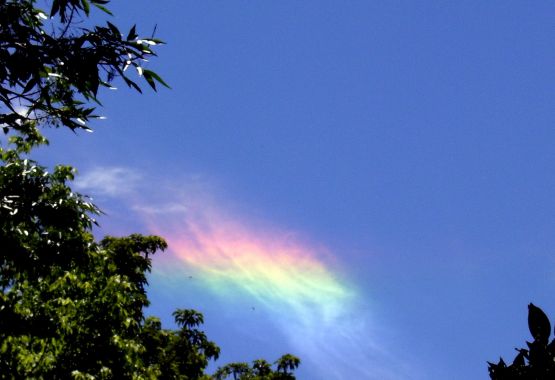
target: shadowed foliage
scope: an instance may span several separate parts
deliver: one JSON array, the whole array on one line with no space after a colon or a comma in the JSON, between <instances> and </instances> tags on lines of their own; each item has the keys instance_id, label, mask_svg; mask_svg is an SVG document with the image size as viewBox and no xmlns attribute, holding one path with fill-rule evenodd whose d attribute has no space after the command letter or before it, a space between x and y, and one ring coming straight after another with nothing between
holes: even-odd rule
<instances>
[{"instance_id":1,"label":"shadowed foliage","mask_svg":"<svg viewBox=\"0 0 555 380\"><path fill-rule=\"evenodd\" d=\"M531 303L529 304L528 323L529 329L533 338L533 342L526 342L527 348L516 349L518 353L511 364L506 364L502 357L497 364L489 363L489 372L491 380L538 380L551 379L555 378L555 338L549 342L551 333L551 326L548 318L542 310Z\"/></svg>"},{"instance_id":2,"label":"shadowed foliage","mask_svg":"<svg viewBox=\"0 0 555 380\"><path fill-rule=\"evenodd\" d=\"M248 363L231 363L218 369L214 375L215 380L237 379L246 380L291 380L295 379L293 372L300 365L300 360L293 355L285 354L274 363L275 369L265 360L254 360L250 366Z\"/></svg>"},{"instance_id":3,"label":"shadowed foliage","mask_svg":"<svg viewBox=\"0 0 555 380\"><path fill-rule=\"evenodd\" d=\"M35 0L14 1L0 0L0 127L4 134L0 149L0 378L22 379L211 379L205 371L209 361L218 359L220 349L199 329L203 322L203 315L193 310L177 310L174 314L177 330L163 329L159 319L145 316L144 312L149 303L146 290L152 255L167 248L166 242L160 237L134 234L126 237L106 237L98 242L91 231L100 212L90 199L73 191L70 185L76 171L71 166L59 165L49 170L31 158L32 149L48 143L39 129L44 126L66 127L72 130L89 129L88 124L94 117L101 87L112 88L117 80L141 92L140 86L129 75L141 77L155 90L158 84L167 85L156 73L142 66L148 57L155 55L153 49L163 42L153 37L140 37L134 26L124 34L108 20L104 25L90 25L89 15L96 8L106 17L111 16L107 0L64 0L40 1L48 10L39 9ZM234 378L251 379L253 373L261 379L290 379L300 360L287 354L279 360L275 371L264 361L260 361L243 373L229 371Z\"/></svg>"}]
</instances>

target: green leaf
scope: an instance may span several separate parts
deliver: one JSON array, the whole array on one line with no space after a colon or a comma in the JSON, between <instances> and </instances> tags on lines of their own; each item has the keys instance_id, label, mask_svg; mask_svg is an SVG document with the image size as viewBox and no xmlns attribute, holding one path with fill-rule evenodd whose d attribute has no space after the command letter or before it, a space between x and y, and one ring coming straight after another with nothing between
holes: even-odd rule
<instances>
[{"instance_id":1,"label":"green leaf","mask_svg":"<svg viewBox=\"0 0 555 380\"><path fill-rule=\"evenodd\" d=\"M23 90L23 94L25 94L29 92L37 83L37 81L33 78L26 83L26 84Z\"/></svg>"},{"instance_id":2,"label":"green leaf","mask_svg":"<svg viewBox=\"0 0 555 380\"><path fill-rule=\"evenodd\" d=\"M153 78L167 88L171 88L158 74L150 70L145 69L143 70L143 74L146 78L147 75L152 78Z\"/></svg>"},{"instance_id":3,"label":"green leaf","mask_svg":"<svg viewBox=\"0 0 555 380\"><path fill-rule=\"evenodd\" d=\"M152 77L150 73L144 73L143 71L142 75L149 85L156 91L156 84Z\"/></svg>"},{"instance_id":4,"label":"green leaf","mask_svg":"<svg viewBox=\"0 0 555 380\"><path fill-rule=\"evenodd\" d=\"M121 35L121 34L118 28L113 24L108 21L107 20L107 24L112 32L117 35Z\"/></svg>"},{"instance_id":5,"label":"green leaf","mask_svg":"<svg viewBox=\"0 0 555 380\"><path fill-rule=\"evenodd\" d=\"M138 36L136 32L136 25L133 25L133 26L130 30L127 36L126 40L129 41L135 40Z\"/></svg>"},{"instance_id":6,"label":"green leaf","mask_svg":"<svg viewBox=\"0 0 555 380\"><path fill-rule=\"evenodd\" d=\"M109 9L104 6L97 3L98 2L93 2L92 4L99 9L105 13L109 15L113 16L113 14Z\"/></svg>"},{"instance_id":7,"label":"green leaf","mask_svg":"<svg viewBox=\"0 0 555 380\"><path fill-rule=\"evenodd\" d=\"M88 16L90 13L90 5L88 0L81 0L81 4L86 15Z\"/></svg>"},{"instance_id":8,"label":"green leaf","mask_svg":"<svg viewBox=\"0 0 555 380\"><path fill-rule=\"evenodd\" d=\"M60 10L60 0L53 0L51 9L50 13L52 17L56 15Z\"/></svg>"},{"instance_id":9,"label":"green leaf","mask_svg":"<svg viewBox=\"0 0 555 380\"><path fill-rule=\"evenodd\" d=\"M548 318L542 310L531 303L530 303L528 307L529 308L528 323L530 332L534 339L538 341L547 343L549 336L551 332L551 326Z\"/></svg>"},{"instance_id":10,"label":"green leaf","mask_svg":"<svg viewBox=\"0 0 555 380\"><path fill-rule=\"evenodd\" d=\"M136 83L125 76L122 76L122 77L128 86L133 88L140 93L142 93L142 91L141 89Z\"/></svg>"}]
</instances>

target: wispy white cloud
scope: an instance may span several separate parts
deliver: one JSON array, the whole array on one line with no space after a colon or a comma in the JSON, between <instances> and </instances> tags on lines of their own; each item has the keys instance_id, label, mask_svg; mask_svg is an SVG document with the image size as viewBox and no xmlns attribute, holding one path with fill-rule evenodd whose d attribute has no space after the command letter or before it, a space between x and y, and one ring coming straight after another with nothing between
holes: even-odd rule
<instances>
[{"instance_id":1,"label":"wispy white cloud","mask_svg":"<svg viewBox=\"0 0 555 380\"><path fill-rule=\"evenodd\" d=\"M75 187L81 191L85 191L94 195L105 195L114 197L128 195L136 191L142 178L139 172L133 169L121 167L98 167L86 172L82 175L77 176L75 183Z\"/></svg>"},{"instance_id":2,"label":"wispy white cloud","mask_svg":"<svg viewBox=\"0 0 555 380\"><path fill-rule=\"evenodd\" d=\"M188 207L180 203L169 202L171 203L161 204L140 205L136 204L131 206L134 211L145 214L157 214L161 215L174 214L178 213L180 214L184 213L188 211Z\"/></svg>"}]
</instances>

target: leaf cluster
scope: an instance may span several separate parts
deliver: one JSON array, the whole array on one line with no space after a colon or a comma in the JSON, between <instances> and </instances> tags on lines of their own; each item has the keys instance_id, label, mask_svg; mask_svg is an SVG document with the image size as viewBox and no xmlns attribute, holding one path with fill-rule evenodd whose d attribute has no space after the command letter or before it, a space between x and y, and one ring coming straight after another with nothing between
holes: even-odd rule
<instances>
[{"instance_id":1,"label":"leaf cluster","mask_svg":"<svg viewBox=\"0 0 555 380\"><path fill-rule=\"evenodd\" d=\"M252 364L241 362L228 364L218 369L214 375L214 380L225 380L229 379L238 380L294 380L295 378L293 371L300 365L300 359L287 353L275 361L273 366L265 360L259 359L252 362Z\"/></svg>"},{"instance_id":2,"label":"leaf cluster","mask_svg":"<svg viewBox=\"0 0 555 380\"><path fill-rule=\"evenodd\" d=\"M157 378L168 379L200 379L204 377L204 372L209 360L217 360L220 350L216 344L208 340L204 332L198 329L203 322L203 315L193 310L178 309L174 313L174 318L180 329L179 331L162 329L160 321L157 317L150 317L146 319L141 334L141 338L145 347L144 361L146 365L156 370Z\"/></svg>"},{"instance_id":3,"label":"leaf cluster","mask_svg":"<svg viewBox=\"0 0 555 380\"><path fill-rule=\"evenodd\" d=\"M0 239L3 248L0 259L0 373L8 373L17 378L93 378L106 379L159 378L196 379L201 377L209 361L218 357L219 349L198 327L204 322L201 314L191 310L177 310L174 315L179 330L163 330L156 318L144 318L144 309L149 303L146 292L146 274L150 271L152 254L167 247L165 240L155 236L131 235L123 238L107 237L96 243L91 232L97 210L87 198L72 192L69 183L74 176L71 167L59 166L51 173L41 166L11 150L2 152L3 164L0 168Z\"/></svg>"},{"instance_id":4,"label":"leaf cluster","mask_svg":"<svg viewBox=\"0 0 555 380\"><path fill-rule=\"evenodd\" d=\"M511 364L507 365L502 357L497 364L489 363L489 372L491 380L539 380L555 378L555 338L549 342L551 331L551 325L547 316L540 308L530 303L528 307L529 311L528 316L528 324L530 332L533 338L533 342L526 342L527 348L516 349L518 353Z\"/></svg>"},{"instance_id":5,"label":"leaf cluster","mask_svg":"<svg viewBox=\"0 0 555 380\"><path fill-rule=\"evenodd\" d=\"M65 126L73 130L88 129L87 121L100 116L94 114L95 108L90 102L100 104L97 96L100 87L113 88L114 79L120 78L129 86L141 92L141 87L128 75L127 68L132 68L155 90L157 82L168 87L158 74L143 67L148 58L156 55L153 48L163 42L155 38L139 37L134 25L125 35L108 20L105 25L83 26L82 18L90 15L92 5L109 14L106 0L52 0L49 13L37 8L34 0L21 1L9 0L0 0L0 97L0 123L5 133L16 131L26 133L29 122L33 121L56 126Z\"/></svg>"}]
</instances>

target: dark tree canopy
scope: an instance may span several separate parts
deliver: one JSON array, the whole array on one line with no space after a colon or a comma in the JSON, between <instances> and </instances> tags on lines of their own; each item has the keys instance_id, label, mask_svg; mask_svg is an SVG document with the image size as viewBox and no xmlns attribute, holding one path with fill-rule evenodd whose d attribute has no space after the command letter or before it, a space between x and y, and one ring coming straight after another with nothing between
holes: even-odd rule
<instances>
[{"instance_id":1,"label":"dark tree canopy","mask_svg":"<svg viewBox=\"0 0 555 380\"><path fill-rule=\"evenodd\" d=\"M39 9L35 0L0 0L0 126L8 142L0 142L0 377L46 379L206 379L214 377L204 373L209 362L218 358L220 350L200 329L204 317L194 310L178 309L174 314L177 330L163 329L158 318L144 316L144 310L149 303L146 290L152 255L167 248L166 241L156 236L106 237L98 242L91 232L100 211L88 198L73 191L70 186L75 170L69 166L59 165L50 170L31 158L33 147L48 143L39 130L45 126L67 127L72 130L87 128L99 103L98 95L100 87L112 87L117 77L134 90L142 91L135 77L141 77L155 90L157 83L167 86L158 75L142 66L147 58L155 55L153 48L162 42L152 37L140 37L134 26L124 34L112 23L87 26L90 21L88 17L95 9L109 18L108 0L56 0L39 2L50 7L46 10ZM300 360L286 354L275 363L275 369L263 360L255 361L252 367L239 363L224 366L214 376L219 379L230 377L244 379L292 379Z\"/></svg>"},{"instance_id":2,"label":"dark tree canopy","mask_svg":"<svg viewBox=\"0 0 555 380\"><path fill-rule=\"evenodd\" d=\"M507 365L502 358L497 364L489 363L489 373L492 380L545 380L555 378L555 338L550 341L551 329L551 325L547 316L542 310L531 303L529 305L528 324L530 332L533 338L533 342L526 342L527 348L516 349L518 353L511 364Z\"/></svg>"},{"instance_id":3,"label":"dark tree canopy","mask_svg":"<svg viewBox=\"0 0 555 380\"><path fill-rule=\"evenodd\" d=\"M251 366L247 363L232 363L218 369L214 375L214 380L238 379L247 380L294 380L295 378L293 371L299 366L300 361L297 357L287 354L278 359L274 364L275 365L275 369L265 360L257 360L253 361Z\"/></svg>"}]
</instances>

